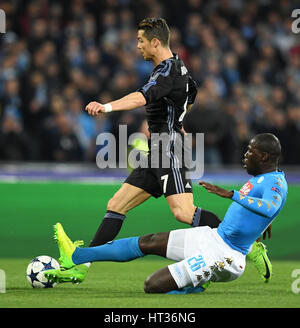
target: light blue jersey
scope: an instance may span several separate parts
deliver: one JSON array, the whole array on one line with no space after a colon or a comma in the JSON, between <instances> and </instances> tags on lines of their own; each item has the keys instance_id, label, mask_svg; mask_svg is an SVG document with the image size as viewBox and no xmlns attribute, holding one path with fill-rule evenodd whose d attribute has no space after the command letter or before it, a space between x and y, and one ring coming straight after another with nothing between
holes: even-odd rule
<instances>
[{"instance_id":1,"label":"light blue jersey","mask_svg":"<svg viewBox=\"0 0 300 328\"><path fill-rule=\"evenodd\" d=\"M227 244L234 249L239 251L246 255L249 251L251 246L254 242L265 230L276 217L283 207L286 201L288 188L285 178L284 172L280 171L277 171L259 175L252 178L238 191L234 191L232 199L234 201L230 206L227 211L224 219L218 227L218 233Z\"/></svg>"}]
</instances>

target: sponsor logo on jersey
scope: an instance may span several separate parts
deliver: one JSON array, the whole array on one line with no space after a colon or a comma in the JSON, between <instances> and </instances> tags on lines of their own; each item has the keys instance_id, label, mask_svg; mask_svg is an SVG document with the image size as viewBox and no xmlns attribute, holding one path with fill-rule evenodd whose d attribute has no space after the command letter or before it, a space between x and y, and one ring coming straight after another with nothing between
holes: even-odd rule
<instances>
[{"instance_id":1,"label":"sponsor logo on jersey","mask_svg":"<svg viewBox=\"0 0 300 328\"><path fill-rule=\"evenodd\" d=\"M240 189L240 193L242 193L242 194L247 196L253 187L253 186L250 182L249 180L247 183L243 185L244 186Z\"/></svg>"}]
</instances>

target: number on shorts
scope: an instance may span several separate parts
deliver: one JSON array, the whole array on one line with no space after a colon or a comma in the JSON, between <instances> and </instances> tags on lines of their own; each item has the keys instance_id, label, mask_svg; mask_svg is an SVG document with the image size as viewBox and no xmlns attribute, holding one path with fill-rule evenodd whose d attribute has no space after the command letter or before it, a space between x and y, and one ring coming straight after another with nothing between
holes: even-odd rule
<instances>
[{"instance_id":1,"label":"number on shorts","mask_svg":"<svg viewBox=\"0 0 300 328\"><path fill-rule=\"evenodd\" d=\"M168 173L167 175L161 176L161 180L163 180L163 192L165 195L166 191L168 178Z\"/></svg>"},{"instance_id":2,"label":"number on shorts","mask_svg":"<svg viewBox=\"0 0 300 328\"><path fill-rule=\"evenodd\" d=\"M190 266L190 267L193 272L196 271L202 267L206 266L206 264L204 260L203 261L203 257L204 256L200 255L197 257L191 257L191 258L187 260L187 262Z\"/></svg>"}]
</instances>

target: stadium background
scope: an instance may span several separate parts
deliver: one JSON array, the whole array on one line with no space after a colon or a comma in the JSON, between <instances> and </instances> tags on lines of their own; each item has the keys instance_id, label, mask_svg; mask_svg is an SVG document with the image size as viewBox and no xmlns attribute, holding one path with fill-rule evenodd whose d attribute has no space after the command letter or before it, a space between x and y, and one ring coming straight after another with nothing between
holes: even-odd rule
<instances>
[{"instance_id":1,"label":"stadium background","mask_svg":"<svg viewBox=\"0 0 300 328\"><path fill-rule=\"evenodd\" d=\"M184 121L186 132L205 132L205 170L204 179L230 187L239 188L249 177L241 170L240 161L249 138L259 132L272 132L280 138L283 148L281 167L285 170L290 188L287 204L273 227L273 238L267 241L271 259L300 259L300 246L297 239L299 231L300 157L300 36L291 32L291 12L296 6L296 1L243 1L239 0L213 1L190 0L184 1L130 0L4 1L0 4L6 15L6 33L0 35L0 200L0 258L30 258L43 253L56 256L57 250L51 239L51 226L59 219L74 238L82 238L88 243L106 211L106 204L128 172L115 170L98 170L95 161L96 148L95 137L102 132L110 132L118 136L118 124L127 124L129 134L144 130L144 109L121 113L112 113L92 119L82 110L89 101L96 100L104 103L135 90L144 83L152 69L151 64L143 61L136 48L136 24L145 17L164 17L171 28L171 47L182 59L199 85L199 89L195 105ZM123 237L184 227L173 219L165 201L162 197L159 201L152 199L130 213L119 236ZM229 203L206 193L195 185L195 204L214 211L222 217Z\"/></svg>"}]
</instances>

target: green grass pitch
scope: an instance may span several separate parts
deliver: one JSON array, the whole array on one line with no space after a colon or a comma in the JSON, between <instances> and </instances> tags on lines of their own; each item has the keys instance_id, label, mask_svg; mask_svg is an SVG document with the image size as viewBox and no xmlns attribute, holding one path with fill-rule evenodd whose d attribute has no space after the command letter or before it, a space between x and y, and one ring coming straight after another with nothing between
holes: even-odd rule
<instances>
[{"instance_id":1,"label":"green grass pitch","mask_svg":"<svg viewBox=\"0 0 300 328\"><path fill-rule=\"evenodd\" d=\"M291 289L293 279L290 272L299 267L299 262L293 262L277 261L273 262L274 272L273 279L267 284L262 281L252 263L248 263L243 276L235 281L224 283L214 283L204 292L200 294L180 295L152 295L144 293L143 286L145 278L154 271L170 263L167 259L140 259L127 263L93 263L86 279L80 286L67 283L59 285L51 289L33 289L28 283L25 277L25 269L30 259L0 259L0 267L5 270L7 277L6 294L0 294L0 308L94 308L187 308L220 308L224 307L228 308L257 308L261 307L268 308L291 308L299 307L300 294L294 294Z\"/></svg>"},{"instance_id":2,"label":"green grass pitch","mask_svg":"<svg viewBox=\"0 0 300 328\"><path fill-rule=\"evenodd\" d=\"M0 218L1 222L0 237L0 269L4 270L6 275L6 293L0 293L0 308L52 308L96 307L101 308L169 308L242 307L280 307L284 308L300 307L300 294L293 294L291 287L293 283L292 272L296 269L300 269L300 247L299 238L300 224L298 211L300 186L292 184L289 188L288 200L282 212L273 224L272 238L266 241L273 267L274 278L266 285L257 274L252 263L248 263L245 272L241 278L233 282L212 284L204 293L193 295L148 295L144 293L143 286L145 278L158 269L167 265L169 261L156 257L149 257L126 263L114 263L106 262L93 264L85 282L78 286L70 284L63 284L51 289L33 289L28 283L25 277L25 270L30 260L39 255L47 255L58 258L57 247L52 238L53 233L52 224L61 221L66 231L73 240L82 239L88 244L103 218L108 200L119 188L121 184L105 185L56 182L50 183L29 183L0 183ZM187 227L174 219L164 198L157 199L151 198L128 214L118 238L134 236ZM223 217L230 202L208 193L199 186L195 186L195 204L212 211ZM224 186L238 189L242 186Z\"/></svg>"}]
</instances>

